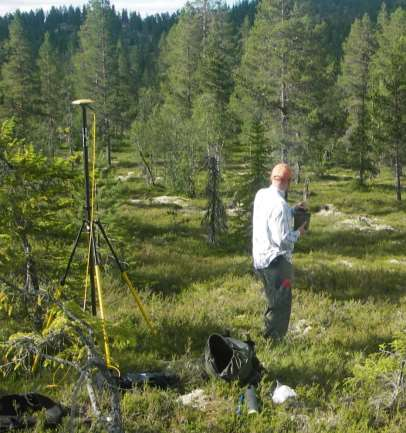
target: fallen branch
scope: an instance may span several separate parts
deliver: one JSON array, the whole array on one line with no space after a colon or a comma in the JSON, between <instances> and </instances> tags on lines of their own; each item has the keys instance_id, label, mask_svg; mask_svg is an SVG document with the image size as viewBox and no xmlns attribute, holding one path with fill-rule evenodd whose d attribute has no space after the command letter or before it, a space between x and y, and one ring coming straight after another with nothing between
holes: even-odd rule
<instances>
[{"instance_id":1,"label":"fallen branch","mask_svg":"<svg viewBox=\"0 0 406 433\"><path fill-rule=\"evenodd\" d=\"M41 289L36 293L28 296L33 296L32 302L37 301L37 297L41 296L41 302L47 306L49 310L56 307L61 311L68 320L66 327L50 332L46 335L35 333L16 335L2 344L6 360L12 354L12 360L0 365L0 370L7 374L11 367L20 367L31 372L33 359L39 358L75 369L79 373L79 377L72 394L72 401L74 405L70 422L70 431L75 432L73 417L76 413L76 398L81 388L85 383L95 423L100 424L110 433L123 433L119 391L111 372L107 367L103 357L99 352L95 344L94 332L91 326L68 309L64 303L56 299L48 292ZM80 348L86 348L87 355L85 359L76 361L52 354L47 353L50 348L57 348L61 353L67 342L71 343L73 334L76 339ZM99 404L94 377L97 372L102 377L109 395L110 408L105 415ZM0 276L0 281L7 286L12 289L13 294L19 294L27 298L27 292L4 278Z\"/></svg>"}]
</instances>

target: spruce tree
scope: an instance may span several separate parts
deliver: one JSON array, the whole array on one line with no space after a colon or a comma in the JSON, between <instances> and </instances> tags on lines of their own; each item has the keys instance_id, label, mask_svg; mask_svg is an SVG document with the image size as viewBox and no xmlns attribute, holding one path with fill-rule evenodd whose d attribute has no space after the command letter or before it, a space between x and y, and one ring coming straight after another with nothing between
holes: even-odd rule
<instances>
[{"instance_id":1,"label":"spruce tree","mask_svg":"<svg viewBox=\"0 0 406 433\"><path fill-rule=\"evenodd\" d=\"M361 20L355 20L343 49L344 55L341 67L341 74L339 78L339 83L343 96L343 105L347 115L346 130L343 138L351 167L357 171L359 184L364 185L367 174L376 174L376 162L377 156L372 145L370 133L370 118L368 109L370 80L369 80L371 60L376 48L375 37L369 16L365 15Z\"/></svg>"},{"instance_id":2,"label":"spruce tree","mask_svg":"<svg viewBox=\"0 0 406 433\"><path fill-rule=\"evenodd\" d=\"M209 156L207 161L208 169L208 179L206 189L206 196L208 200L208 206L203 221L207 228L207 238L209 243L214 244L218 242L220 234L224 232L227 228L225 207L222 201L220 188L221 176L218 156L216 155Z\"/></svg>"},{"instance_id":3,"label":"spruce tree","mask_svg":"<svg viewBox=\"0 0 406 433\"><path fill-rule=\"evenodd\" d=\"M223 5L217 4L215 8L210 8L210 4L205 4L202 13L202 23L204 23L204 34L202 54L199 65L198 74L201 93L196 102L193 118L197 126L198 141L204 144L207 150L207 165L208 173L206 190L207 194L207 208L205 220L208 230L208 240L213 243L217 241L220 233L226 229L226 215L222 201L221 181L222 177L222 169L225 143L230 136L232 120L228 108L229 99L233 88L232 72L236 50L232 33L232 28L229 22Z\"/></svg>"},{"instance_id":4,"label":"spruce tree","mask_svg":"<svg viewBox=\"0 0 406 433\"><path fill-rule=\"evenodd\" d=\"M294 124L294 130L297 136L296 159L296 182L300 181L300 171L303 164L308 164L317 174L323 174L327 167L332 164L332 152L341 133L343 127L344 115L339 103L341 96L337 90L336 82L337 76L337 61L329 49L327 28L326 23L316 21L308 34L307 52L303 53L303 64L298 92L299 96L296 109L299 113Z\"/></svg>"},{"instance_id":5,"label":"spruce tree","mask_svg":"<svg viewBox=\"0 0 406 433\"><path fill-rule=\"evenodd\" d=\"M30 125L32 122L37 94L36 72L33 53L31 44L26 34L20 14L17 12L9 27L9 39L6 45L7 57L2 69L2 77L1 88L4 100L3 107L5 116L9 117L14 116L17 122L17 133L21 135L27 131L32 131Z\"/></svg>"},{"instance_id":6,"label":"spruce tree","mask_svg":"<svg viewBox=\"0 0 406 433\"><path fill-rule=\"evenodd\" d=\"M379 21L380 29L377 35L378 48L372 62L371 71L371 87L370 92L372 101L370 105L373 122L373 132L374 138L382 147L383 152L390 158L393 164L395 173L395 187L397 200L401 201L401 179L403 162L405 157L404 143L406 142L406 11L398 8L388 19L382 17Z\"/></svg>"},{"instance_id":7,"label":"spruce tree","mask_svg":"<svg viewBox=\"0 0 406 433\"><path fill-rule=\"evenodd\" d=\"M257 191L269 185L269 182L267 174L269 170L269 146L267 146L265 135L265 129L260 119L256 118L252 122L249 130L245 158L247 169L242 179L239 192L239 199L245 216L251 219L253 202Z\"/></svg>"},{"instance_id":8,"label":"spruce tree","mask_svg":"<svg viewBox=\"0 0 406 433\"><path fill-rule=\"evenodd\" d=\"M245 124L244 127L249 129L242 134L244 138L242 155L244 163L240 169L242 172L238 179L236 192L233 199L234 204L237 209L237 219L239 234L246 242L247 248L250 244L250 240L252 235L252 225L253 205L256 193L262 188L269 186L269 176L271 161L271 148L265 134L266 130L261 119L257 117L253 119L249 125Z\"/></svg>"}]
</instances>

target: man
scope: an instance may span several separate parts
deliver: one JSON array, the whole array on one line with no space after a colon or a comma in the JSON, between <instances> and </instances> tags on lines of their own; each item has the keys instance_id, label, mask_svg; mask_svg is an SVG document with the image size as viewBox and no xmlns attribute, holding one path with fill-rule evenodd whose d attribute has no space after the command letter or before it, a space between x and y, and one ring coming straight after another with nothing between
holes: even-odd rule
<instances>
[{"instance_id":1,"label":"man","mask_svg":"<svg viewBox=\"0 0 406 433\"><path fill-rule=\"evenodd\" d=\"M273 168L270 179L271 185L258 191L255 198L253 216L253 261L254 267L264 283L264 288L268 306L265 312L265 327L264 336L277 340L283 339L287 331L290 318L292 297L291 288L291 281L293 276L292 261L292 253L294 245L305 232L305 223L296 230L293 230L294 220L294 208L290 208L285 198L293 175L291 168L286 164L280 163Z\"/></svg>"}]
</instances>

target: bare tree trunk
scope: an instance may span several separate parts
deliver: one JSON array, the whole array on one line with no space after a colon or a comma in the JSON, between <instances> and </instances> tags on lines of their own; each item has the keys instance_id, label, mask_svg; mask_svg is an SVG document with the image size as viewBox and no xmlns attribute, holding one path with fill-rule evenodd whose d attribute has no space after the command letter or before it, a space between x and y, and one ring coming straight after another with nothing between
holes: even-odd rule
<instances>
[{"instance_id":1,"label":"bare tree trunk","mask_svg":"<svg viewBox=\"0 0 406 433\"><path fill-rule=\"evenodd\" d=\"M400 179L402 170L401 169L401 165L399 153L399 147L397 144L396 148L395 165L395 184L397 201L401 201L401 181Z\"/></svg>"},{"instance_id":2,"label":"bare tree trunk","mask_svg":"<svg viewBox=\"0 0 406 433\"><path fill-rule=\"evenodd\" d=\"M56 154L56 150L55 135L56 127L55 129L56 120L53 118L51 118L51 122L50 129L51 127L50 134L50 142L51 154L51 158L54 159Z\"/></svg>"},{"instance_id":3,"label":"bare tree trunk","mask_svg":"<svg viewBox=\"0 0 406 433\"><path fill-rule=\"evenodd\" d=\"M364 184L364 163L362 151L359 156L360 156L360 161L359 178L359 183L362 187Z\"/></svg>"},{"instance_id":4,"label":"bare tree trunk","mask_svg":"<svg viewBox=\"0 0 406 433\"><path fill-rule=\"evenodd\" d=\"M287 101L286 88L286 84L283 82L281 86L281 94L280 98L281 108L280 110L281 114L281 130L282 134L281 145L281 158L283 162L288 163L288 151L287 144L288 128L288 124L287 107L286 109Z\"/></svg>"},{"instance_id":5,"label":"bare tree trunk","mask_svg":"<svg viewBox=\"0 0 406 433\"><path fill-rule=\"evenodd\" d=\"M31 292L35 291L35 292L39 290L39 282L36 267L34 260L32 256L32 251L31 246L26 236L23 232L20 236L22 243L26 260L26 278L24 287L26 291Z\"/></svg>"},{"instance_id":6,"label":"bare tree trunk","mask_svg":"<svg viewBox=\"0 0 406 433\"><path fill-rule=\"evenodd\" d=\"M310 179L308 178L307 177L304 184L303 195L303 200L304 202L307 201L310 195L309 186L310 183Z\"/></svg>"},{"instance_id":7,"label":"bare tree trunk","mask_svg":"<svg viewBox=\"0 0 406 433\"><path fill-rule=\"evenodd\" d=\"M190 70L190 53L189 46L188 46L186 51L187 63L188 82L187 83L187 101L188 113L190 114L192 110L192 96L191 81L192 73Z\"/></svg>"},{"instance_id":8,"label":"bare tree trunk","mask_svg":"<svg viewBox=\"0 0 406 433\"><path fill-rule=\"evenodd\" d=\"M299 161L296 161L295 178L295 183L298 184L301 182L301 165Z\"/></svg>"},{"instance_id":9,"label":"bare tree trunk","mask_svg":"<svg viewBox=\"0 0 406 433\"><path fill-rule=\"evenodd\" d=\"M147 179L148 183L154 185L156 180L154 173L153 175L153 170L150 163L148 161L141 149L139 147L138 151L147 173L148 174Z\"/></svg>"},{"instance_id":10,"label":"bare tree trunk","mask_svg":"<svg viewBox=\"0 0 406 433\"><path fill-rule=\"evenodd\" d=\"M212 155L208 155L208 183L206 188L206 192L208 200L208 207L204 218L206 222L208 231L208 242L212 244L216 243L221 233L227 229L226 213L221 199L220 190L221 175L220 170L220 155L218 149L215 149Z\"/></svg>"},{"instance_id":11,"label":"bare tree trunk","mask_svg":"<svg viewBox=\"0 0 406 433\"><path fill-rule=\"evenodd\" d=\"M24 288L25 291L30 294L35 294L39 293L39 281L35 262L32 256L32 251L31 246L27 237L23 232L20 235L26 259L26 268L25 272L26 274ZM36 330L40 330L42 328L43 318L43 312L40 303L34 303L33 320L33 325ZM28 307L28 304L25 306Z\"/></svg>"},{"instance_id":12,"label":"bare tree trunk","mask_svg":"<svg viewBox=\"0 0 406 433\"><path fill-rule=\"evenodd\" d=\"M109 125L109 121L107 117L105 117L105 138L106 142L107 160L108 166L110 169L112 165L111 152L111 145L110 136Z\"/></svg>"},{"instance_id":13,"label":"bare tree trunk","mask_svg":"<svg viewBox=\"0 0 406 433\"><path fill-rule=\"evenodd\" d=\"M288 124L287 101L287 89L285 80L286 72L286 63L285 54L283 54L282 61L281 79L282 81L281 85L280 102L281 126L282 139L281 140L281 158L283 162L288 163L288 148L287 144L288 132ZM285 6L284 1L282 1L281 8L281 18L283 23L285 16Z\"/></svg>"},{"instance_id":14,"label":"bare tree trunk","mask_svg":"<svg viewBox=\"0 0 406 433\"><path fill-rule=\"evenodd\" d=\"M205 47L208 30L208 0L204 0L203 3L203 26L202 24L203 30L203 47Z\"/></svg>"}]
</instances>

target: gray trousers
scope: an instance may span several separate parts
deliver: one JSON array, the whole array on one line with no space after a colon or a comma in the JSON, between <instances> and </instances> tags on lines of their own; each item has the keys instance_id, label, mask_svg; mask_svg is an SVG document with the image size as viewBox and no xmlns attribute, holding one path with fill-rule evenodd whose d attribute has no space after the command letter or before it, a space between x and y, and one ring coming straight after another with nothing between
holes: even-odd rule
<instances>
[{"instance_id":1,"label":"gray trousers","mask_svg":"<svg viewBox=\"0 0 406 433\"><path fill-rule=\"evenodd\" d=\"M265 328L264 332L265 336L277 340L282 339L287 332L291 313L292 294L291 289L291 281L293 277L293 271L292 264L282 256L278 256L267 268L256 270L264 285L264 290L267 303L267 307L264 316L264 320Z\"/></svg>"}]
</instances>

